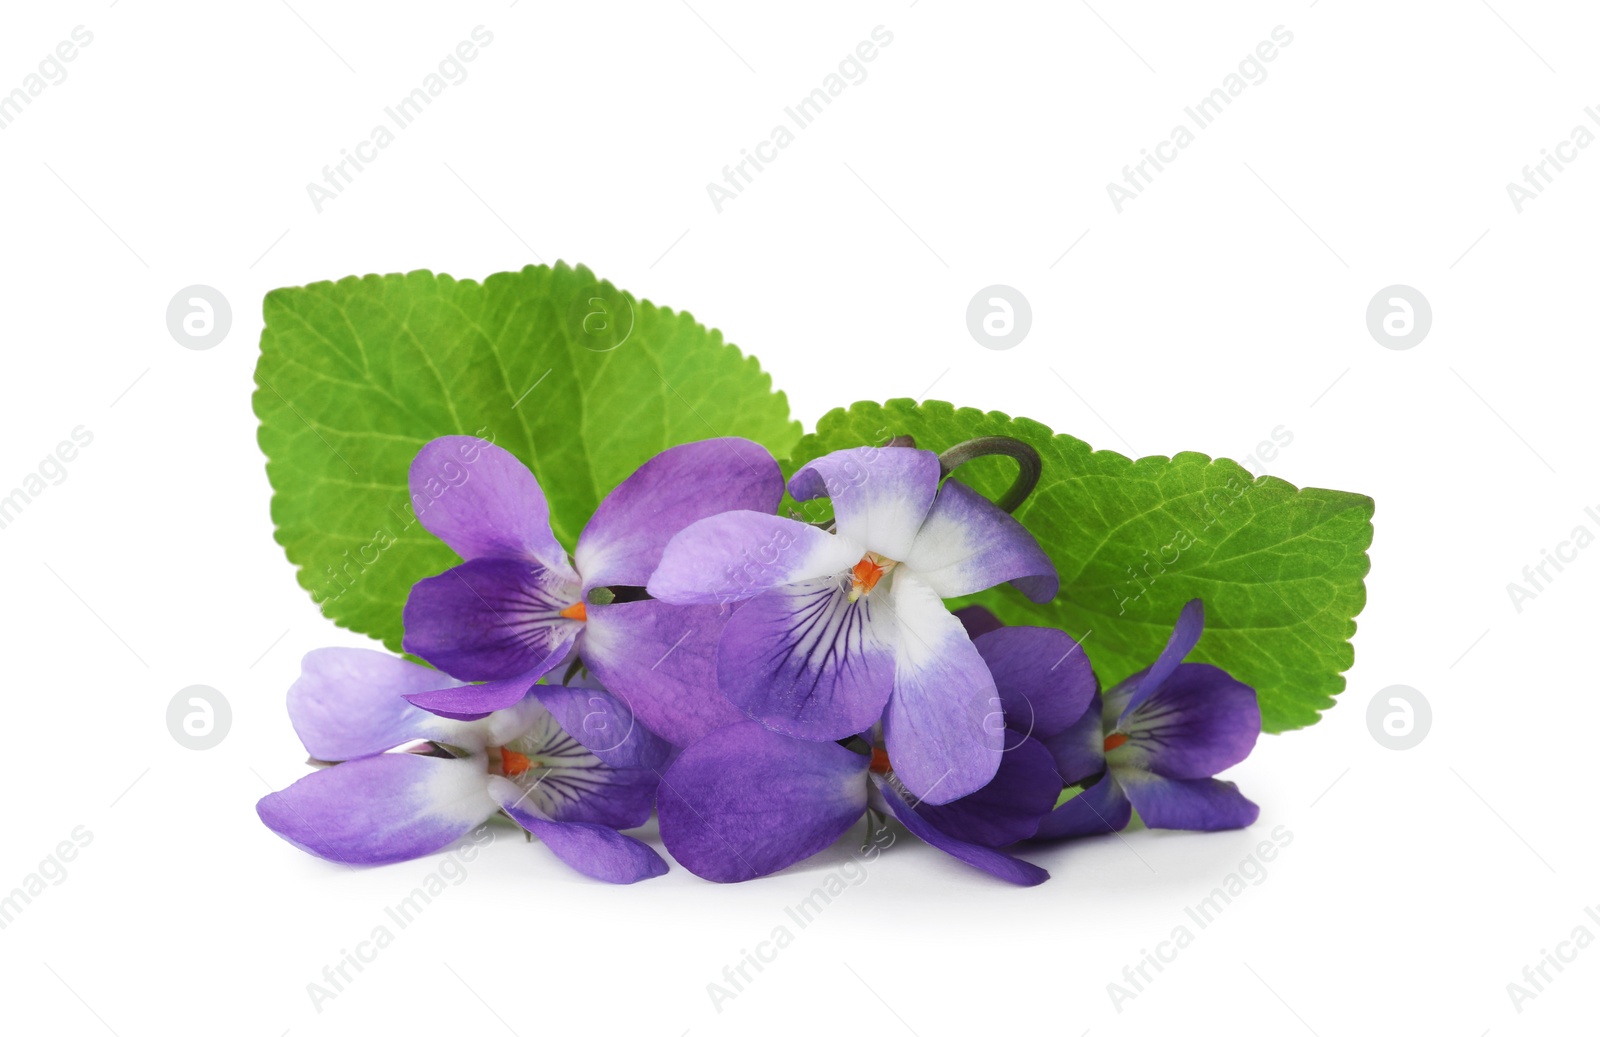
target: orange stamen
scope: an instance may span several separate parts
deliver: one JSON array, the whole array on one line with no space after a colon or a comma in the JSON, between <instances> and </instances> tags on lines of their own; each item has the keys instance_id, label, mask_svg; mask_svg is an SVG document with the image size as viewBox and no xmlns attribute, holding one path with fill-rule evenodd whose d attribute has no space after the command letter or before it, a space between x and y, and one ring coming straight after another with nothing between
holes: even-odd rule
<instances>
[{"instance_id":1,"label":"orange stamen","mask_svg":"<svg viewBox=\"0 0 1600 1037\"><path fill-rule=\"evenodd\" d=\"M1106 737L1103 744L1104 751L1108 752L1117 748L1129 741L1129 735L1120 732L1116 732Z\"/></svg>"},{"instance_id":2,"label":"orange stamen","mask_svg":"<svg viewBox=\"0 0 1600 1037\"><path fill-rule=\"evenodd\" d=\"M502 769L507 776L514 777L520 775L537 766L542 766L542 764L532 760L526 755L501 747L499 751L501 759Z\"/></svg>"},{"instance_id":3,"label":"orange stamen","mask_svg":"<svg viewBox=\"0 0 1600 1037\"><path fill-rule=\"evenodd\" d=\"M888 753L883 747L873 747L869 767L870 773L886 776L892 769Z\"/></svg>"},{"instance_id":4,"label":"orange stamen","mask_svg":"<svg viewBox=\"0 0 1600 1037\"><path fill-rule=\"evenodd\" d=\"M581 600L559 611L558 615L564 618L581 622L586 621L586 604Z\"/></svg>"}]
</instances>

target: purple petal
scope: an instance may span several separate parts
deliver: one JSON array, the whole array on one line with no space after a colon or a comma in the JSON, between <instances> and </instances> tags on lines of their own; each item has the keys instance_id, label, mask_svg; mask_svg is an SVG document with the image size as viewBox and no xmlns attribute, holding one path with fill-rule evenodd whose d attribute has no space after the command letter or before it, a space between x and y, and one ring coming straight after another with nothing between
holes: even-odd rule
<instances>
[{"instance_id":1,"label":"purple petal","mask_svg":"<svg viewBox=\"0 0 1600 1037\"><path fill-rule=\"evenodd\" d=\"M467 561L482 557L521 558L535 561L568 579L575 579L564 552L552 534L547 501L534 475L509 452L474 436L446 436L432 440L421 449L411 465L409 479L413 508L420 523Z\"/></svg>"},{"instance_id":2,"label":"purple petal","mask_svg":"<svg viewBox=\"0 0 1600 1037\"><path fill-rule=\"evenodd\" d=\"M696 521L733 509L773 514L783 495L783 479L777 463L764 447L748 440L729 437L690 443L668 449L649 460L604 499L581 534L573 557L586 589L597 586L645 586L661 560L666 545L672 537Z\"/></svg>"},{"instance_id":3,"label":"purple petal","mask_svg":"<svg viewBox=\"0 0 1600 1037\"><path fill-rule=\"evenodd\" d=\"M1140 771L1117 768L1117 779L1145 825L1150 828L1214 831L1242 828L1252 824L1259 816L1259 807L1241 794L1234 783L1210 778L1191 780L1171 779Z\"/></svg>"},{"instance_id":4,"label":"purple petal","mask_svg":"<svg viewBox=\"0 0 1600 1037\"><path fill-rule=\"evenodd\" d=\"M1125 712L1134 708L1156 691L1196 645L1203 631L1204 621L1203 605L1200 599L1192 599L1183 608L1166 645L1153 666L1121 683L1128 691L1128 699L1123 708Z\"/></svg>"},{"instance_id":5,"label":"purple petal","mask_svg":"<svg viewBox=\"0 0 1600 1037\"><path fill-rule=\"evenodd\" d=\"M847 831L866 811L868 758L830 742L810 742L788 738L748 721L720 729L685 750L663 776L657 802L662 840L673 857L696 875L718 882L740 881L770 874L826 848Z\"/></svg>"},{"instance_id":6,"label":"purple petal","mask_svg":"<svg viewBox=\"0 0 1600 1037\"><path fill-rule=\"evenodd\" d=\"M1085 781L1102 772L1105 768L1103 708L1100 696L1096 693L1081 718L1061 733L1039 738L1055 759L1057 768L1065 784L1072 785Z\"/></svg>"},{"instance_id":7,"label":"purple petal","mask_svg":"<svg viewBox=\"0 0 1600 1037\"><path fill-rule=\"evenodd\" d=\"M883 717L885 742L897 776L914 795L936 805L966 796L987 784L997 772L1004 743L1004 715L992 676L960 623L932 591L906 572L896 573L891 591L895 654L893 693Z\"/></svg>"},{"instance_id":8,"label":"purple petal","mask_svg":"<svg viewBox=\"0 0 1600 1037\"><path fill-rule=\"evenodd\" d=\"M409 704L404 695L434 689L451 681L438 671L371 649L323 648L308 653L303 660L301 675L287 692L288 714L298 736L313 759L338 761L380 753L418 739L447 738L457 732L455 726Z\"/></svg>"},{"instance_id":9,"label":"purple petal","mask_svg":"<svg viewBox=\"0 0 1600 1037\"><path fill-rule=\"evenodd\" d=\"M527 808L552 820L590 823L618 829L637 827L648 819L670 748L639 726L615 698L600 689L541 684L517 707L494 714L489 721L491 744L498 747L497 769L521 789Z\"/></svg>"},{"instance_id":10,"label":"purple petal","mask_svg":"<svg viewBox=\"0 0 1600 1037\"><path fill-rule=\"evenodd\" d=\"M897 556L943 598L963 596L1009 581L1035 603L1053 599L1060 585L1055 567L1036 540L1017 520L968 486L951 478L944 483L908 554Z\"/></svg>"},{"instance_id":11,"label":"purple petal","mask_svg":"<svg viewBox=\"0 0 1600 1037\"><path fill-rule=\"evenodd\" d=\"M1007 726L1024 734L1043 739L1062 733L1082 718L1097 690L1095 674L1079 643L1064 632L1050 627L1003 627L976 638L973 643L993 677L1004 711Z\"/></svg>"},{"instance_id":12,"label":"purple petal","mask_svg":"<svg viewBox=\"0 0 1600 1037\"><path fill-rule=\"evenodd\" d=\"M716 649L730 613L717 605L676 606L655 599L590 606L579 650L586 666L602 685L621 697L645 726L677 746L692 744L713 730L747 718L717 689Z\"/></svg>"},{"instance_id":13,"label":"purple petal","mask_svg":"<svg viewBox=\"0 0 1600 1037\"><path fill-rule=\"evenodd\" d=\"M672 745L639 723L624 701L603 689L540 683L533 688L533 694L561 728L608 767L617 770L641 770L649 773L652 792L659 777L657 770L665 766L674 752Z\"/></svg>"},{"instance_id":14,"label":"purple petal","mask_svg":"<svg viewBox=\"0 0 1600 1037\"><path fill-rule=\"evenodd\" d=\"M507 559L479 558L418 582L412 589L404 610L404 648L458 679L495 681L523 676L536 680L562 660L582 626L579 621L560 617L559 612L578 601L582 590L576 584L533 563Z\"/></svg>"},{"instance_id":15,"label":"purple petal","mask_svg":"<svg viewBox=\"0 0 1600 1037\"><path fill-rule=\"evenodd\" d=\"M312 854L345 864L380 864L415 859L445 847L493 815L496 806L487 794L483 758L446 759L391 752L338 764L303 777L288 788L268 795L256 804L259 818L278 835Z\"/></svg>"},{"instance_id":16,"label":"purple petal","mask_svg":"<svg viewBox=\"0 0 1600 1037\"><path fill-rule=\"evenodd\" d=\"M1113 776L1107 773L1041 820L1035 839L1044 840L1062 839L1119 832L1129 824L1132 814L1132 805Z\"/></svg>"},{"instance_id":17,"label":"purple petal","mask_svg":"<svg viewBox=\"0 0 1600 1037\"><path fill-rule=\"evenodd\" d=\"M489 792L515 822L544 842L559 859L586 876L611 883L628 884L665 874L668 869L666 862L648 845L603 825L580 822L557 821L543 815L522 799L521 788L504 778L492 777L489 783Z\"/></svg>"},{"instance_id":18,"label":"purple petal","mask_svg":"<svg viewBox=\"0 0 1600 1037\"><path fill-rule=\"evenodd\" d=\"M797 520L751 511L728 511L694 523L668 541L659 566L646 584L650 596L676 604L726 604L746 600L779 586L846 572L861 560L864 550L859 544Z\"/></svg>"},{"instance_id":19,"label":"purple petal","mask_svg":"<svg viewBox=\"0 0 1600 1037\"><path fill-rule=\"evenodd\" d=\"M863 447L836 451L812 461L796 472L789 482L790 492L798 502L825 496L831 498L837 532L856 543L889 559L905 561L934 500L940 477L938 457L930 451L901 447Z\"/></svg>"},{"instance_id":20,"label":"purple petal","mask_svg":"<svg viewBox=\"0 0 1600 1037\"><path fill-rule=\"evenodd\" d=\"M477 721L497 711L513 707L525 697L538 677L524 675L516 678L477 684L454 685L444 688L437 688L439 677L435 676L435 690L406 694L405 699L414 706L443 718L460 721Z\"/></svg>"},{"instance_id":21,"label":"purple petal","mask_svg":"<svg viewBox=\"0 0 1600 1037\"><path fill-rule=\"evenodd\" d=\"M970 637L975 639L982 635L1001 628L1005 625L992 611L980 605L971 605L954 611L954 614L960 621Z\"/></svg>"},{"instance_id":22,"label":"purple petal","mask_svg":"<svg viewBox=\"0 0 1600 1037\"><path fill-rule=\"evenodd\" d=\"M1033 836L1042 818L1053 809L1062 788L1062 782L1049 752L1039 742L1008 730L1006 748L994 779L977 792L945 805L918 804L915 811L939 830L955 838L982 846L996 847L1005 846Z\"/></svg>"},{"instance_id":23,"label":"purple petal","mask_svg":"<svg viewBox=\"0 0 1600 1037\"><path fill-rule=\"evenodd\" d=\"M885 779L874 775L873 779L892 813L914 836L972 866L1004 880L1022 886L1038 885L1049 878L1049 873L1044 869L998 850L959 839L944 832L922 817Z\"/></svg>"},{"instance_id":24,"label":"purple petal","mask_svg":"<svg viewBox=\"0 0 1600 1037\"><path fill-rule=\"evenodd\" d=\"M1207 778L1245 759L1255 745L1262 725L1255 689L1238 681L1219 668L1205 664L1187 663L1179 665L1160 685L1158 690L1124 712L1115 730L1128 736L1125 743L1111 750L1108 757L1116 767L1131 766L1175 779Z\"/></svg>"},{"instance_id":25,"label":"purple petal","mask_svg":"<svg viewBox=\"0 0 1600 1037\"><path fill-rule=\"evenodd\" d=\"M727 622L718 649L718 686L731 703L772 729L802 739L829 741L865 731L879 718L896 679L895 652L892 641L893 617L872 594L848 601L848 585L837 576L776 588L739 606Z\"/></svg>"}]
</instances>

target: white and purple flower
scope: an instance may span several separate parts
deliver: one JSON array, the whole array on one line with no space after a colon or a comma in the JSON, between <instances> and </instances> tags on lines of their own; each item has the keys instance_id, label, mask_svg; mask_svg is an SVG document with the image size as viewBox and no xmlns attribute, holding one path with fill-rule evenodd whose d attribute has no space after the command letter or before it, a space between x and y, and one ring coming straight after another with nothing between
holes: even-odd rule
<instances>
[{"instance_id":1,"label":"white and purple flower","mask_svg":"<svg viewBox=\"0 0 1600 1037\"><path fill-rule=\"evenodd\" d=\"M730 508L774 512L783 493L781 473L768 451L746 439L720 438L673 447L649 460L604 498L578 538L571 562L551 530L548 502L534 475L508 451L471 436L449 436L433 440L419 452L410 469L411 491L419 521L463 558L463 563L414 585L404 611L404 648L461 681L488 681L413 702L449 716L481 715L517 701L523 688L574 656L606 687L626 701L647 727L678 745L743 716L716 692L715 651L726 617L716 606L685 607L632 594L613 598L613 588L640 589L646 584L671 536L698 520Z\"/></svg>"},{"instance_id":2,"label":"white and purple flower","mask_svg":"<svg viewBox=\"0 0 1600 1037\"><path fill-rule=\"evenodd\" d=\"M669 541L646 588L661 602L703 607L734 604L716 651L716 683L731 702L770 730L804 740L830 742L867 731L879 722L899 780L919 802L939 804L962 798L989 784L1001 765L1006 735L998 714L995 682L960 622L942 601L1010 581L1035 602L1053 598L1059 583L1054 567L1032 536L1010 515L962 483L942 479L939 457L930 451L893 446L835 451L802 467L788 483L796 501L831 497L835 520L832 532L761 509L734 507L691 524Z\"/></svg>"},{"instance_id":3,"label":"white and purple flower","mask_svg":"<svg viewBox=\"0 0 1600 1037\"><path fill-rule=\"evenodd\" d=\"M672 754L671 746L636 723L624 704L601 689L522 682L524 696L476 720L447 719L411 704L406 697L452 683L437 672L376 650L324 648L308 654L287 699L291 722L313 759L333 763L260 800L258 816L273 832L317 857L348 864L383 864L414 859L444 848L500 812L546 843L557 857L584 875L614 883L629 883L664 874L668 866L652 848L618 830L641 826L649 818L661 772Z\"/></svg>"}]
</instances>

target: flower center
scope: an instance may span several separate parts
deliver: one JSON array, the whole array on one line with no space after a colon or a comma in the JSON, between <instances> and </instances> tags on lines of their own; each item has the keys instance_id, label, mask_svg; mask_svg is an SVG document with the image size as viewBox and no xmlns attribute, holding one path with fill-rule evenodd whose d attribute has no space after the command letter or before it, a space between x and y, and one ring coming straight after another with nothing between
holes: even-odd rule
<instances>
[{"instance_id":1,"label":"flower center","mask_svg":"<svg viewBox=\"0 0 1600 1037\"><path fill-rule=\"evenodd\" d=\"M585 622L587 618L586 611L586 603L581 600L557 612L560 617L581 622Z\"/></svg>"},{"instance_id":2,"label":"flower center","mask_svg":"<svg viewBox=\"0 0 1600 1037\"><path fill-rule=\"evenodd\" d=\"M498 751L500 759L500 769L507 777L517 777L532 769L544 767L546 762L501 746Z\"/></svg>"},{"instance_id":3,"label":"flower center","mask_svg":"<svg viewBox=\"0 0 1600 1037\"><path fill-rule=\"evenodd\" d=\"M869 551L851 570L852 583L849 598L852 602L864 595L869 594L882 578L899 563Z\"/></svg>"},{"instance_id":4,"label":"flower center","mask_svg":"<svg viewBox=\"0 0 1600 1037\"><path fill-rule=\"evenodd\" d=\"M1119 732L1114 732L1105 738L1103 746L1104 751L1108 752L1117 748L1129 741L1129 735Z\"/></svg>"},{"instance_id":5,"label":"flower center","mask_svg":"<svg viewBox=\"0 0 1600 1037\"><path fill-rule=\"evenodd\" d=\"M879 775L886 775L891 772L892 766L886 749L879 747L873 747L869 768L870 772Z\"/></svg>"}]
</instances>

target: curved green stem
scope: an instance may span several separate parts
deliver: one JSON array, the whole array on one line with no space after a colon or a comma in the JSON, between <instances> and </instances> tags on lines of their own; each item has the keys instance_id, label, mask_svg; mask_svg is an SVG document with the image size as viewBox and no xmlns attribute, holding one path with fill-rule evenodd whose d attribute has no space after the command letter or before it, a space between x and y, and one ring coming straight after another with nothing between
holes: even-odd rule
<instances>
[{"instance_id":1,"label":"curved green stem","mask_svg":"<svg viewBox=\"0 0 1600 1037\"><path fill-rule=\"evenodd\" d=\"M962 465L979 457L997 455L1010 457L1017 462L1019 471L1012 485L996 502L997 506L1008 513L1013 512L1023 503L1036 487L1042 474L1042 458L1036 449L1023 441L1008 436L987 436L966 441L950 448L939 455L941 477L946 476Z\"/></svg>"}]
</instances>

